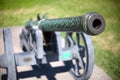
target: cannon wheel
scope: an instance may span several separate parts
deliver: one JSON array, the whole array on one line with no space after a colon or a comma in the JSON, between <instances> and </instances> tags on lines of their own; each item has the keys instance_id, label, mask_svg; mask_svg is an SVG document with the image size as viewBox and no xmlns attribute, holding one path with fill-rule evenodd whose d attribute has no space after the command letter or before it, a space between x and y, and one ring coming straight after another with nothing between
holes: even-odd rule
<instances>
[{"instance_id":1,"label":"cannon wheel","mask_svg":"<svg viewBox=\"0 0 120 80\"><path fill-rule=\"evenodd\" d=\"M79 52L78 50L79 57L74 57L73 60L67 62L68 67L69 65L70 71L70 72L75 79L78 80L88 80L90 77L92 73L94 64L94 51L91 39L89 38L91 37L83 33L70 33L70 32L65 35L67 35L66 38L66 47L68 47L68 48L72 46L73 45L77 45ZM72 44L71 42L72 40ZM81 59L78 59L79 58Z\"/></svg>"}]
</instances>

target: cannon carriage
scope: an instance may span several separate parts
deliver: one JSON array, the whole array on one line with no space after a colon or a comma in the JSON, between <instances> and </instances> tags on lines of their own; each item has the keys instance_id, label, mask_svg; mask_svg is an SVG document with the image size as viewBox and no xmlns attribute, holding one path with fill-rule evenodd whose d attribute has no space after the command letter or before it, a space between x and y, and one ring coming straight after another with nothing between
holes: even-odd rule
<instances>
[{"instance_id":1,"label":"cannon carriage","mask_svg":"<svg viewBox=\"0 0 120 80\"><path fill-rule=\"evenodd\" d=\"M105 22L103 17L99 14L95 12L91 12L82 16L74 17L63 18L53 19L48 19L45 17L41 18L38 14L37 19L37 21L28 21L25 26L22 30L20 35L21 47L23 51L23 52L18 54L14 54L12 44L11 34L10 29L4 29L3 32L5 52L5 54L1 55L0 58L0 67L6 68L8 72L7 80L17 80L17 78L16 71L17 73L16 67L19 66L23 66L38 65L47 64L50 62L59 61L63 61L68 68L68 70L76 80L85 80L89 79L92 73L94 64L94 50L91 39L89 35L94 36L99 34L104 31L105 27ZM62 47L62 38L61 33L64 32L65 32L65 39L64 47Z\"/></svg>"}]
</instances>

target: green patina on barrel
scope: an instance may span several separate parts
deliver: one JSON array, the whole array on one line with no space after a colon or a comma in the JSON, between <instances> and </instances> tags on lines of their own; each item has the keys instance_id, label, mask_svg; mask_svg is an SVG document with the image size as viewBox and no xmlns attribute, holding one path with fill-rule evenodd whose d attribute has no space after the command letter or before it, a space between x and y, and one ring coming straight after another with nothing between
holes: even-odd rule
<instances>
[{"instance_id":1,"label":"green patina on barrel","mask_svg":"<svg viewBox=\"0 0 120 80\"><path fill-rule=\"evenodd\" d=\"M42 22L40 25L42 28L42 30L47 31L82 31L83 29L82 17L69 17L71 18L66 18L52 19L48 19Z\"/></svg>"}]
</instances>

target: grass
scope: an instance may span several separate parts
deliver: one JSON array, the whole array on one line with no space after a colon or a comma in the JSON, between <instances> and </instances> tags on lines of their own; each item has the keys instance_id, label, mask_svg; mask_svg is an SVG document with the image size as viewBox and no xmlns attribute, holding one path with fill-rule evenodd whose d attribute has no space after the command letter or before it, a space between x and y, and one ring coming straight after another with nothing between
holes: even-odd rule
<instances>
[{"instance_id":1,"label":"grass","mask_svg":"<svg viewBox=\"0 0 120 80\"><path fill-rule=\"evenodd\" d=\"M101 34L97 36L92 37L93 43L94 43L95 53L95 63L99 66L104 69L105 72L113 78L113 80L120 80L120 68L119 70L120 64L120 31L119 33L120 29L120 1L118 0L36 0L32 1L28 0L6 0L0 0L0 27L16 26L20 25L24 25L24 24L27 20L31 18L34 19L36 18L37 13L41 13L42 15L46 13L48 13L48 17L51 18L63 17L74 16L78 16L92 11L100 13L105 18L106 22L106 30Z\"/></svg>"}]
</instances>

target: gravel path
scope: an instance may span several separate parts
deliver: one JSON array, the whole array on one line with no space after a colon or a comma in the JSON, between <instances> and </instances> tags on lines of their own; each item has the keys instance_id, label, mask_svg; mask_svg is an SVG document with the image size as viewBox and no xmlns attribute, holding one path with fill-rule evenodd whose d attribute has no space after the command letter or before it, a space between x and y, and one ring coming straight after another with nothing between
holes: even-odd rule
<instances>
[{"instance_id":1,"label":"gravel path","mask_svg":"<svg viewBox=\"0 0 120 80\"><path fill-rule=\"evenodd\" d=\"M34 69L30 66L25 66L23 67L17 67L18 72L22 74L24 74L28 77L18 79L21 80L54 80L54 74L52 75L51 73L50 75L46 73L46 72L42 70L46 75L41 75L41 77L39 71L33 70ZM12 27L11 29L12 35L13 45L14 51L15 53L20 52L22 52L21 47L20 49L19 38L19 34L22 28L23 27ZM90 79L88 80L112 80L103 70L98 67L99 66L94 65L94 68L93 73ZM69 72L64 72L60 73L56 73L55 78L55 79L60 80L74 80L70 74ZM2 32L3 28L0 28L0 43L1 41L0 48L0 55L4 53L3 36ZM51 64L53 67L65 65L61 62L53 62L55 63L51 63ZM0 80L2 80L1 77L4 75L2 74L6 74L6 70L1 68L0 67ZM40 77L41 78L37 78L36 76L33 75L36 75ZM24 73L25 71L26 73L26 74ZM28 73L31 72L30 74Z\"/></svg>"}]
</instances>

